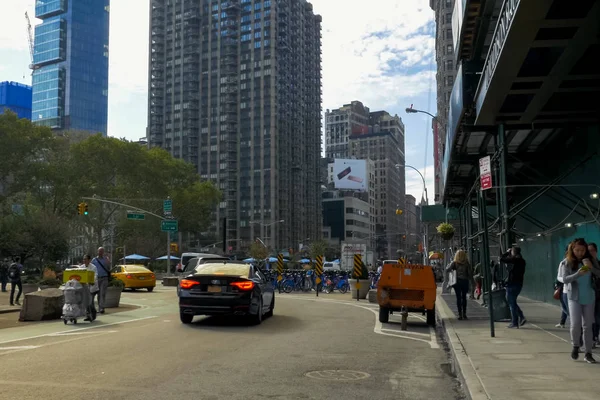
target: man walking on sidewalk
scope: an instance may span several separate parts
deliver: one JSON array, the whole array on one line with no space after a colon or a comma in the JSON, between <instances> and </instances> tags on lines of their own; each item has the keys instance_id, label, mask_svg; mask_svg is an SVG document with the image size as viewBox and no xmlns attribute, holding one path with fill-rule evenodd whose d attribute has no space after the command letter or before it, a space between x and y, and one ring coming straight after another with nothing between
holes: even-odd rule
<instances>
[{"instance_id":1,"label":"man walking on sidewalk","mask_svg":"<svg viewBox=\"0 0 600 400\"><path fill-rule=\"evenodd\" d=\"M512 328L518 328L524 325L527 321L517 302L517 299L521 291L523 286L526 263L521 254L521 250L519 247L513 246L509 251L501 256L500 261L507 264L508 276L506 280L506 297L511 312L512 320L511 324L507 327Z\"/></svg>"},{"instance_id":2,"label":"man walking on sidewalk","mask_svg":"<svg viewBox=\"0 0 600 400\"><path fill-rule=\"evenodd\" d=\"M92 260L92 264L94 264L97 268L98 296L98 303L99 313L104 314L105 310L104 309L105 299L108 286L108 282L110 277L110 261L108 257L104 255L104 248L100 247L98 250L98 255Z\"/></svg>"},{"instance_id":3,"label":"man walking on sidewalk","mask_svg":"<svg viewBox=\"0 0 600 400\"><path fill-rule=\"evenodd\" d=\"M8 259L4 259L4 261L0 262L0 277L1 291L3 292L7 292L6 288L8 281L8 270L9 266Z\"/></svg>"},{"instance_id":4,"label":"man walking on sidewalk","mask_svg":"<svg viewBox=\"0 0 600 400\"><path fill-rule=\"evenodd\" d=\"M23 266L20 262L20 258L16 257L14 261L9 268L8 273L8 277L11 283L10 302L10 306L20 305L19 299L22 293L22 284L21 277ZM16 297L16 301L13 302L16 287L18 288L18 292Z\"/></svg>"}]
</instances>

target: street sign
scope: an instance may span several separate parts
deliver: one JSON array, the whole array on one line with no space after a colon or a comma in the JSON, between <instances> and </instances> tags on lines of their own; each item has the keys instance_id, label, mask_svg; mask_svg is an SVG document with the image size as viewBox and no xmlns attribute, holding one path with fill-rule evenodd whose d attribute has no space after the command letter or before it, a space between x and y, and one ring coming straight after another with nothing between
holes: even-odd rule
<instances>
[{"instance_id":1,"label":"street sign","mask_svg":"<svg viewBox=\"0 0 600 400\"><path fill-rule=\"evenodd\" d=\"M178 251L178 244L176 243L171 243L170 245L170 249L172 253L177 253Z\"/></svg>"},{"instance_id":2,"label":"street sign","mask_svg":"<svg viewBox=\"0 0 600 400\"><path fill-rule=\"evenodd\" d=\"M163 213L166 215L171 215L172 213L172 200L168 199L163 201Z\"/></svg>"},{"instance_id":3,"label":"street sign","mask_svg":"<svg viewBox=\"0 0 600 400\"><path fill-rule=\"evenodd\" d=\"M127 219L132 220L145 220L145 216L143 213L131 212L127 212Z\"/></svg>"},{"instance_id":4,"label":"street sign","mask_svg":"<svg viewBox=\"0 0 600 400\"><path fill-rule=\"evenodd\" d=\"M176 220L165 220L161 221L161 231L166 232L174 232L178 231L178 221Z\"/></svg>"},{"instance_id":5,"label":"street sign","mask_svg":"<svg viewBox=\"0 0 600 400\"><path fill-rule=\"evenodd\" d=\"M491 160L490 156L487 156L479 159L479 164L480 182L481 190L491 189L493 185L492 181L491 164Z\"/></svg>"}]
</instances>

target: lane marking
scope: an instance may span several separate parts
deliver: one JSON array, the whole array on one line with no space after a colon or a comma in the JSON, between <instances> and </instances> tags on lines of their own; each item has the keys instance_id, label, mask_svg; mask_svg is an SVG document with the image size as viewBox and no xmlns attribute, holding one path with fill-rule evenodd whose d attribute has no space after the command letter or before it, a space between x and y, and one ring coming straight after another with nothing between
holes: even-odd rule
<instances>
[{"instance_id":1,"label":"lane marking","mask_svg":"<svg viewBox=\"0 0 600 400\"><path fill-rule=\"evenodd\" d=\"M0 342L0 345L8 343L12 343L20 341L30 340L39 338L48 337L52 335L82 331L101 328L134 322L155 318L158 316L149 316L123 321L119 321L111 323L80 328L76 328L69 330L49 333L22 338L14 339L9 340Z\"/></svg>"},{"instance_id":2,"label":"lane marking","mask_svg":"<svg viewBox=\"0 0 600 400\"><path fill-rule=\"evenodd\" d=\"M317 302L328 302L338 304L348 305L370 311L375 315L375 323L374 332L381 335L413 340L429 344L430 348L435 349L440 349L439 345L437 342L437 332L430 326L430 331L429 340L427 340L395 333L384 332L383 324L378 320L378 311L371 306L366 306L358 304L352 304L353 302L330 299L322 299L318 300L314 298L313 299L296 296L286 296L282 298L286 298ZM426 321L423 317L419 315L409 314L421 320Z\"/></svg>"},{"instance_id":3,"label":"lane marking","mask_svg":"<svg viewBox=\"0 0 600 400\"><path fill-rule=\"evenodd\" d=\"M9 347L0 347L0 351L17 350L26 350L33 349L41 347L42 346L13 346Z\"/></svg>"},{"instance_id":4,"label":"lane marking","mask_svg":"<svg viewBox=\"0 0 600 400\"><path fill-rule=\"evenodd\" d=\"M395 329L383 328L382 327L382 331L386 331L388 332L405 334L416 335L425 337L430 338L430 333L424 333L408 331L399 331Z\"/></svg>"},{"instance_id":5,"label":"lane marking","mask_svg":"<svg viewBox=\"0 0 600 400\"><path fill-rule=\"evenodd\" d=\"M91 332L86 331L82 332L62 332L50 334L49 334L45 336L52 337L58 337L74 335L86 335L95 334L95 332ZM111 330L109 331L101 331L104 333L116 333L119 331Z\"/></svg>"}]
</instances>

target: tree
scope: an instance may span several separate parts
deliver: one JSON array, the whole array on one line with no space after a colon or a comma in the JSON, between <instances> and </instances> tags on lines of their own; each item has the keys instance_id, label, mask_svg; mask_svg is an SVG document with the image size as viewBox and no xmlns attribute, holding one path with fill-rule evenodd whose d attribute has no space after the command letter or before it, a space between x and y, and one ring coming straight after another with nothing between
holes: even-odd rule
<instances>
[{"instance_id":1,"label":"tree","mask_svg":"<svg viewBox=\"0 0 600 400\"><path fill-rule=\"evenodd\" d=\"M310 244L309 249L309 253L311 260L316 260L317 255L318 256L324 256L329 246L327 241L323 239L317 239Z\"/></svg>"},{"instance_id":2,"label":"tree","mask_svg":"<svg viewBox=\"0 0 600 400\"><path fill-rule=\"evenodd\" d=\"M254 242L250 247L249 252L250 256L256 260L263 260L267 258L269 254L267 249L260 243Z\"/></svg>"}]
</instances>

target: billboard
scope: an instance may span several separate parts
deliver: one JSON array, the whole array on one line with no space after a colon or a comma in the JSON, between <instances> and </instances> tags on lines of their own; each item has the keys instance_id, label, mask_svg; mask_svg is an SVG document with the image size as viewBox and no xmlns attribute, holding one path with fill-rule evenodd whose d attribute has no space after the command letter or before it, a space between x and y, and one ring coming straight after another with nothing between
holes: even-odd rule
<instances>
[{"instance_id":1,"label":"billboard","mask_svg":"<svg viewBox=\"0 0 600 400\"><path fill-rule=\"evenodd\" d=\"M333 167L333 179L335 188L340 189L364 191L368 191L367 167L366 160L346 159L335 159Z\"/></svg>"}]
</instances>

